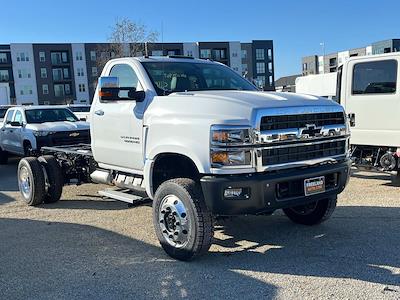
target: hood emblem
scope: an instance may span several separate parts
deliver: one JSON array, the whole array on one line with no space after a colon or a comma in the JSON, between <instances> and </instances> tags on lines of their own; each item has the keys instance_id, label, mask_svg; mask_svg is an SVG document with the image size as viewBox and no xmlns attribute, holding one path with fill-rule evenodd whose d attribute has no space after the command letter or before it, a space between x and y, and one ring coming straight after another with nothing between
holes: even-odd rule
<instances>
[{"instance_id":1,"label":"hood emblem","mask_svg":"<svg viewBox=\"0 0 400 300\"><path fill-rule=\"evenodd\" d=\"M71 137L78 137L80 134L81 133L75 132L68 135Z\"/></svg>"},{"instance_id":2,"label":"hood emblem","mask_svg":"<svg viewBox=\"0 0 400 300\"><path fill-rule=\"evenodd\" d=\"M314 124L306 124L306 126L305 128L301 128L300 131L301 135L309 137L314 137L318 136L321 132L321 127L318 127Z\"/></svg>"}]
</instances>

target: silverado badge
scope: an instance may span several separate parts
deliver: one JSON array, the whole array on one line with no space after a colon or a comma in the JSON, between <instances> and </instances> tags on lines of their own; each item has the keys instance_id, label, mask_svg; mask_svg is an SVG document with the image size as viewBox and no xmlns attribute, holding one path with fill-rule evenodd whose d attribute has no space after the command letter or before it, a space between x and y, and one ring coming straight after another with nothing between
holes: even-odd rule
<instances>
[{"instance_id":1,"label":"silverado badge","mask_svg":"<svg viewBox=\"0 0 400 300\"><path fill-rule=\"evenodd\" d=\"M80 134L81 133L75 132L68 135L71 137L78 137Z\"/></svg>"}]
</instances>

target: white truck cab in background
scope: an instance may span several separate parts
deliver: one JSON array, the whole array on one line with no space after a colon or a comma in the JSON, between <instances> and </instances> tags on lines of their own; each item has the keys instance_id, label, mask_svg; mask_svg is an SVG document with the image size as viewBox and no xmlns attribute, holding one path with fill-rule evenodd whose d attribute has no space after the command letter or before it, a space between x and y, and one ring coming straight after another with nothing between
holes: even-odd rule
<instances>
[{"instance_id":1,"label":"white truck cab in background","mask_svg":"<svg viewBox=\"0 0 400 300\"><path fill-rule=\"evenodd\" d=\"M337 92L338 96L338 102L343 105L350 119L351 133L352 157L357 166L376 168L386 171L395 171L399 173L400 163L400 53L388 53L390 54L356 57L352 57L339 67Z\"/></svg>"}]
</instances>

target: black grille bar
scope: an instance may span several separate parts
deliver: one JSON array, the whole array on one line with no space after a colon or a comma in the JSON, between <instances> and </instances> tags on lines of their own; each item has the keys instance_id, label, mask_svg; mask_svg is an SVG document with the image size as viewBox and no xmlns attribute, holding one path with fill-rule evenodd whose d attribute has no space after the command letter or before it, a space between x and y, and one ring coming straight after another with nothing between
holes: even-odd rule
<instances>
[{"instance_id":1,"label":"black grille bar","mask_svg":"<svg viewBox=\"0 0 400 300\"><path fill-rule=\"evenodd\" d=\"M307 124L313 124L317 126L317 127L329 125L345 124L344 114L341 112L336 112L332 113L323 113L309 114L289 115L269 116L265 116L261 118L260 131L274 130L294 128L301 128L306 127Z\"/></svg>"},{"instance_id":2,"label":"black grille bar","mask_svg":"<svg viewBox=\"0 0 400 300\"><path fill-rule=\"evenodd\" d=\"M346 141L330 141L325 143L321 143L310 145L306 145L294 147L290 147L276 148L266 149L262 150L262 163L264 166L289 163L321 158L342 155L344 155L346 151Z\"/></svg>"}]
</instances>

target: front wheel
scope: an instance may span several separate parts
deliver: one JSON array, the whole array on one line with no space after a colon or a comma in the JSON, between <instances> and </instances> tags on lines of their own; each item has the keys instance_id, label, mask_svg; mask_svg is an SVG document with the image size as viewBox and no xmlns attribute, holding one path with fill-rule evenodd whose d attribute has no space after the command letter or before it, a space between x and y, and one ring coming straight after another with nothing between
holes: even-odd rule
<instances>
[{"instance_id":1,"label":"front wheel","mask_svg":"<svg viewBox=\"0 0 400 300\"><path fill-rule=\"evenodd\" d=\"M185 261L192 259L207 252L211 245L213 236L213 223L212 216L205 204L200 185L191 179L183 178L178 178L169 180L161 184L156 192L153 203L153 220L156 233L162 247L172 258Z\"/></svg>"},{"instance_id":2,"label":"front wheel","mask_svg":"<svg viewBox=\"0 0 400 300\"><path fill-rule=\"evenodd\" d=\"M37 158L33 157L27 157L20 160L18 167L18 181L19 189L24 200L28 205L33 206L41 204L43 202L45 195L45 178L44 174L43 169Z\"/></svg>"},{"instance_id":3,"label":"front wheel","mask_svg":"<svg viewBox=\"0 0 400 300\"><path fill-rule=\"evenodd\" d=\"M298 206L290 208L283 209L284 212L289 219L295 223L306 225L315 225L323 222L329 219L336 207L337 201L336 195L335 197L323 199L313 203L305 205Z\"/></svg>"}]
</instances>

